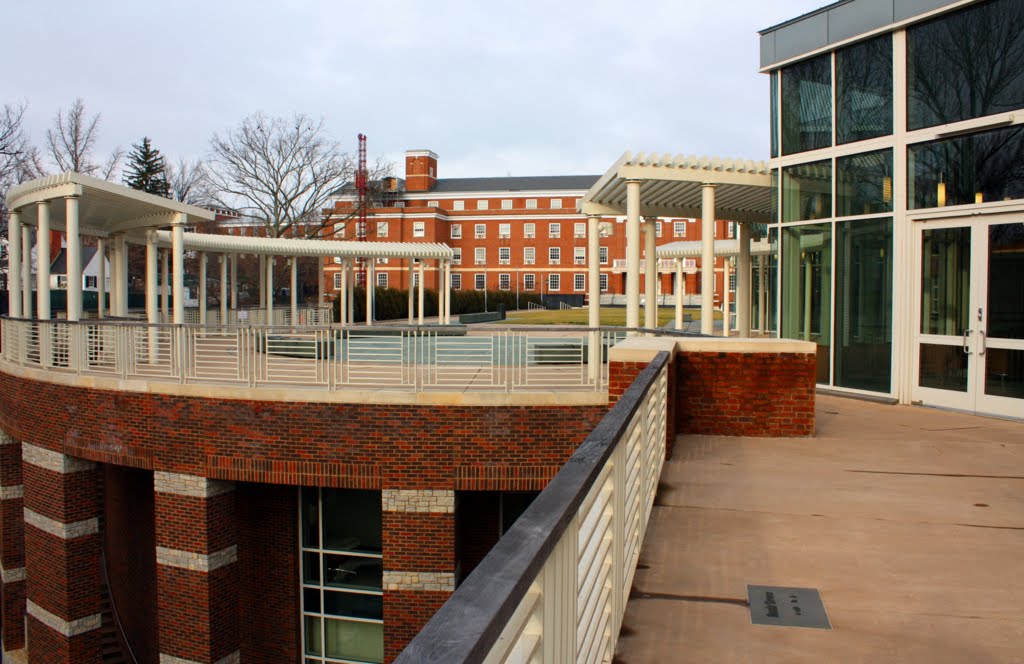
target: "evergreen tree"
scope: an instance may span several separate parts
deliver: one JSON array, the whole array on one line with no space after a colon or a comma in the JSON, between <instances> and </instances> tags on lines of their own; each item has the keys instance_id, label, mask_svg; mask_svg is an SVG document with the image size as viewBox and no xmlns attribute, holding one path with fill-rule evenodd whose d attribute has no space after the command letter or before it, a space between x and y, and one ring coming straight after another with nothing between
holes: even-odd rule
<instances>
[{"instance_id":1,"label":"evergreen tree","mask_svg":"<svg viewBox=\"0 0 1024 664\"><path fill-rule=\"evenodd\" d=\"M124 183L131 188L162 196L169 196L169 186L166 174L166 161L157 149L152 148L149 137L143 137L141 144L132 144L132 150L129 156L125 176Z\"/></svg>"}]
</instances>

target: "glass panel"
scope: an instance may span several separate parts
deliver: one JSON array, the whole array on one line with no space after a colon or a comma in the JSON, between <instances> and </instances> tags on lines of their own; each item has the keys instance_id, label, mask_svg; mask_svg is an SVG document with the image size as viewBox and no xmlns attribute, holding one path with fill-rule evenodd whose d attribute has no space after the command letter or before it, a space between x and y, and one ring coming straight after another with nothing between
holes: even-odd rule
<instances>
[{"instance_id":1,"label":"glass panel","mask_svg":"<svg viewBox=\"0 0 1024 664\"><path fill-rule=\"evenodd\" d=\"M782 334L784 338L800 339L814 342L818 345L817 354L817 383L829 384L831 299L831 223L783 228L783 300L784 314Z\"/></svg>"},{"instance_id":2,"label":"glass panel","mask_svg":"<svg viewBox=\"0 0 1024 664\"><path fill-rule=\"evenodd\" d=\"M778 157L778 71L772 71L770 75L770 154L771 158Z\"/></svg>"},{"instance_id":3,"label":"glass panel","mask_svg":"<svg viewBox=\"0 0 1024 664\"><path fill-rule=\"evenodd\" d=\"M318 553L303 552L303 579L304 583L313 584L320 584L320 579L319 570L320 566Z\"/></svg>"},{"instance_id":4,"label":"glass panel","mask_svg":"<svg viewBox=\"0 0 1024 664\"><path fill-rule=\"evenodd\" d=\"M304 547L313 548L318 548L319 544L318 499L318 488L305 487L301 489L302 497L302 541Z\"/></svg>"},{"instance_id":5,"label":"glass panel","mask_svg":"<svg viewBox=\"0 0 1024 664\"><path fill-rule=\"evenodd\" d=\"M779 217L779 173L778 169L772 169L771 174L770 223L778 223Z\"/></svg>"},{"instance_id":6,"label":"glass panel","mask_svg":"<svg viewBox=\"0 0 1024 664\"><path fill-rule=\"evenodd\" d=\"M323 499L324 521L323 527L324 549L380 553L381 549L382 510L380 493L372 491L329 489L322 489Z\"/></svg>"},{"instance_id":7,"label":"glass panel","mask_svg":"<svg viewBox=\"0 0 1024 664\"><path fill-rule=\"evenodd\" d=\"M907 84L908 126L910 130L1013 110L1024 106L1024 4L1017 0L992 0L909 28L907 32Z\"/></svg>"},{"instance_id":8,"label":"glass panel","mask_svg":"<svg viewBox=\"0 0 1024 664\"><path fill-rule=\"evenodd\" d=\"M769 231L770 254L768 258L767 273L768 297L768 328L773 336L778 336L778 291L777 287L778 279L779 233L778 228L774 228Z\"/></svg>"},{"instance_id":9,"label":"glass panel","mask_svg":"<svg viewBox=\"0 0 1024 664\"><path fill-rule=\"evenodd\" d=\"M784 222L811 220L828 218L832 217L832 167L830 159L784 168L782 172L782 218Z\"/></svg>"},{"instance_id":10,"label":"glass panel","mask_svg":"<svg viewBox=\"0 0 1024 664\"><path fill-rule=\"evenodd\" d=\"M782 71L782 152L786 155L830 146L832 125L831 58L830 53L789 66Z\"/></svg>"},{"instance_id":11,"label":"glass panel","mask_svg":"<svg viewBox=\"0 0 1024 664\"><path fill-rule=\"evenodd\" d=\"M987 335L993 338L1024 339L1024 255L1024 223L995 224L989 227L989 246Z\"/></svg>"},{"instance_id":12,"label":"glass panel","mask_svg":"<svg viewBox=\"0 0 1024 664\"><path fill-rule=\"evenodd\" d=\"M882 36L836 51L836 101L837 143L842 144L892 134L893 108L892 37L890 33Z\"/></svg>"},{"instance_id":13,"label":"glass panel","mask_svg":"<svg viewBox=\"0 0 1024 664\"><path fill-rule=\"evenodd\" d=\"M382 596L353 593L324 591L324 613L326 614L376 620L383 620L383 611Z\"/></svg>"},{"instance_id":14,"label":"glass panel","mask_svg":"<svg viewBox=\"0 0 1024 664\"><path fill-rule=\"evenodd\" d=\"M382 558L377 558L324 554L324 583L325 587L347 588L359 590L382 590Z\"/></svg>"},{"instance_id":15,"label":"glass panel","mask_svg":"<svg viewBox=\"0 0 1024 664\"><path fill-rule=\"evenodd\" d=\"M920 355L919 384L923 387L962 392L967 392L967 376L968 356L960 345L951 346L931 344L920 344Z\"/></svg>"},{"instance_id":16,"label":"glass panel","mask_svg":"<svg viewBox=\"0 0 1024 664\"><path fill-rule=\"evenodd\" d=\"M326 620L326 656L366 662L383 662L383 625L378 623L364 623L336 620Z\"/></svg>"},{"instance_id":17,"label":"glass panel","mask_svg":"<svg viewBox=\"0 0 1024 664\"><path fill-rule=\"evenodd\" d=\"M921 332L927 334L960 336L968 329L971 231L969 227L945 229L927 229L922 232L921 321Z\"/></svg>"},{"instance_id":18,"label":"glass panel","mask_svg":"<svg viewBox=\"0 0 1024 664\"><path fill-rule=\"evenodd\" d=\"M1020 399L1024 399L1024 351L1011 349L1000 349L988 348L985 357L985 394Z\"/></svg>"},{"instance_id":19,"label":"glass panel","mask_svg":"<svg viewBox=\"0 0 1024 664\"><path fill-rule=\"evenodd\" d=\"M308 612L317 613L321 613L320 604L320 592L319 588L303 588L303 610Z\"/></svg>"},{"instance_id":20,"label":"glass panel","mask_svg":"<svg viewBox=\"0 0 1024 664\"><path fill-rule=\"evenodd\" d=\"M322 618L315 616L304 616L305 636L305 653L312 655L322 655L322 643L321 632Z\"/></svg>"},{"instance_id":21,"label":"glass panel","mask_svg":"<svg viewBox=\"0 0 1024 664\"><path fill-rule=\"evenodd\" d=\"M836 216L846 216L891 212L893 208L893 154L891 149L836 158Z\"/></svg>"},{"instance_id":22,"label":"glass panel","mask_svg":"<svg viewBox=\"0 0 1024 664\"><path fill-rule=\"evenodd\" d=\"M835 385L839 386L887 393L891 391L892 279L892 219L875 219L836 223L836 304Z\"/></svg>"},{"instance_id":23,"label":"glass panel","mask_svg":"<svg viewBox=\"0 0 1024 664\"><path fill-rule=\"evenodd\" d=\"M1024 127L1016 126L908 146L909 200L911 208L939 207L1024 198L1024 169L1020 165L1024 158Z\"/></svg>"}]
</instances>

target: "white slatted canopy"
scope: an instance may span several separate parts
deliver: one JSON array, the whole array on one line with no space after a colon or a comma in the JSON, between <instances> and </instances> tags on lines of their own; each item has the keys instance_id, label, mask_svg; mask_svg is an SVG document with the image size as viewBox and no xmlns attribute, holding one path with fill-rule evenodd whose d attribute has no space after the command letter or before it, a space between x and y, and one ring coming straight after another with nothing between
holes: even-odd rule
<instances>
[{"instance_id":1,"label":"white slatted canopy","mask_svg":"<svg viewBox=\"0 0 1024 664\"><path fill-rule=\"evenodd\" d=\"M746 223L766 223L770 220L771 202L771 185L770 170L766 162L702 156L639 153L635 156L627 150L580 200L579 209L587 215L625 215L628 180L641 182L640 214L646 216L701 217L702 184L716 185L716 218Z\"/></svg>"},{"instance_id":2,"label":"white slatted canopy","mask_svg":"<svg viewBox=\"0 0 1024 664\"><path fill-rule=\"evenodd\" d=\"M448 260L453 259L453 250L446 245L438 243L314 240L287 238L273 238L194 233L185 233L183 237L184 249L188 251L214 252L282 256L309 256L355 258L433 259ZM170 248L172 244L171 231L156 231L157 244L162 248Z\"/></svg>"},{"instance_id":3,"label":"white slatted canopy","mask_svg":"<svg viewBox=\"0 0 1024 664\"><path fill-rule=\"evenodd\" d=\"M699 241L682 241L667 244L657 247L657 254L659 258L669 259L680 258L701 258L703 243ZM738 240L714 240L714 256L737 256L740 252L740 245ZM773 252L767 239L750 242L750 254L755 256L764 255L769 255Z\"/></svg>"}]
</instances>

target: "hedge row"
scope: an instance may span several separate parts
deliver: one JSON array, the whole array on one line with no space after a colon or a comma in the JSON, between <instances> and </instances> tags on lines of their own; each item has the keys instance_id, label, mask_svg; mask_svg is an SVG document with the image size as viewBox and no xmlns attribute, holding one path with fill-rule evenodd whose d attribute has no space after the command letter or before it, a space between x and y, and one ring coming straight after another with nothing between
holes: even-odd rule
<instances>
[{"instance_id":1,"label":"hedge row","mask_svg":"<svg viewBox=\"0 0 1024 664\"><path fill-rule=\"evenodd\" d=\"M392 320L408 318L408 291L389 288L375 288L375 320ZM455 316L465 313L485 312L485 291L467 290L452 290L451 295L451 315ZM517 294L509 291L486 291L486 311L497 311L502 304L507 311L516 310ZM354 291L354 318L357 322L366 320L366 289L358 286ZM424 292L424 317L438 316L438 291L427 289ZM536 294L519 293L518 298L519 308L525 309L529 303L541 303L540 296ZM334 321L340 321L340 298L334 301ZM414 292L414 306L419 294Z\"/></svg>"}]
</instances>

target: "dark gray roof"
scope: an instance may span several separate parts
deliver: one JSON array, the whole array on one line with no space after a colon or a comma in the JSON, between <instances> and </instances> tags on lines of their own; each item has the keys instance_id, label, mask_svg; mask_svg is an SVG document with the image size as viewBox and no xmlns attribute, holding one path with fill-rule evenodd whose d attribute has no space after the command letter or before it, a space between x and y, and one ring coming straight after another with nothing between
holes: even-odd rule
<instances>
[{"instance_id":1,"label":"dark gray roof","mask_svg":"<svg viewBox=\"0 0 1024 664\"><path fill-rule=\"evenodd\" d=\"M63 248L51 264L50 271L51 275L67 275L67 266L66 249ZM90 263L97 250L95 247L83 247L81 259L83 269Z\"/></svg>"},{"instance_id":2,"label":"dark gray roof","mask_svg":"<svg viewBox=\"0 0 1024 664\"><path fill-rule=\"evenodd\" d=\"M497 191L510 191L573 190L587 190L601 177L598 175L569 175L565 176L536 176L469 178L450 178L438 179L435 186L429 193L447 193Z\"/></svg>"}]
</instances>

